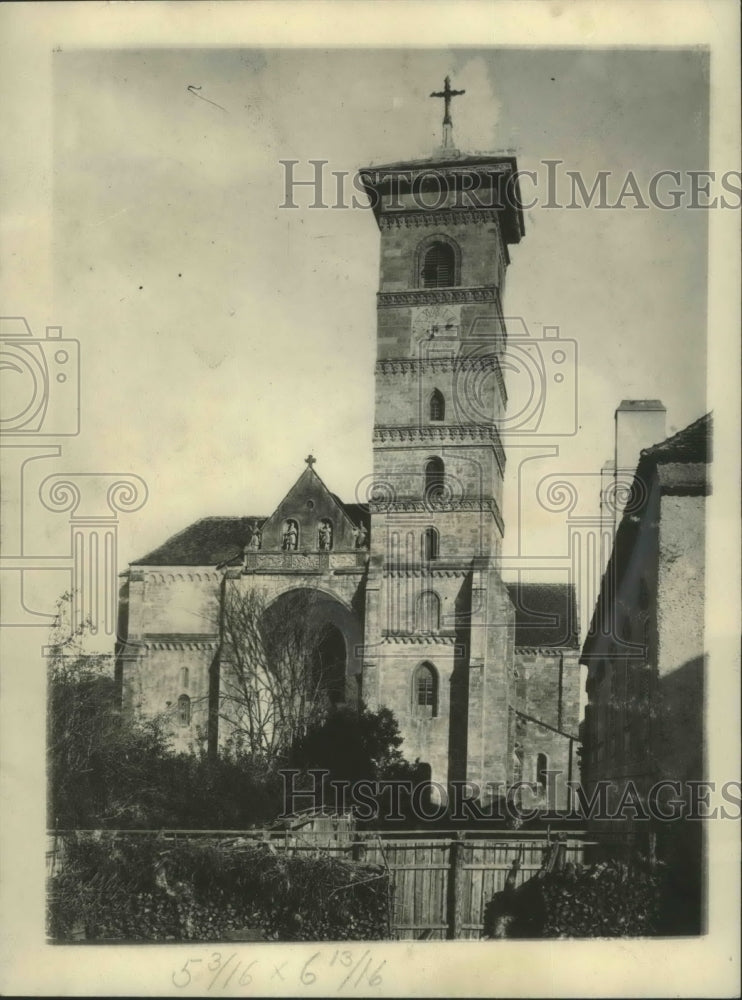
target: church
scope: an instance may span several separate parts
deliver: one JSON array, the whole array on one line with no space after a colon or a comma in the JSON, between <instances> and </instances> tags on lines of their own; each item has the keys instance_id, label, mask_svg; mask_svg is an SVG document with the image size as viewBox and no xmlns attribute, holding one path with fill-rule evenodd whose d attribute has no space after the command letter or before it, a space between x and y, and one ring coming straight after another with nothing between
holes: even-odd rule
<instances>
[{"instance_id":1,"label":"church","mask_svg":"<svg viewBox=\"0 0 742 1000\"><path fill-rule=\"evenodd\" d=\"M404 739L402 750L408 761L419 759L435 782L469 781L483 789L490 783L532 782L539 802L559 809L569 806L567 782L579 780L578 737L580 692L578 618L573 584L505 583L499 567L504 531L502 496L506 454L498 429L505 420L508 392L501 361L508 339L502 304L510 248L525 236L514 155L465 155L454 147L450 112L451 88L447 77L444 92L443 144L430 157L365 168L360 174L380 235L372 472L353 502L343 502L322 480L315 457L297 458L299 476L270 514L202 518L129 566L121 587L118 669L125 707L138 714L170 713L175 745L185 750L202 733L214 750L230 735L219 708L231 664L223 629L225 592L256 596L280 618L288 618L301 595L315 595L311 608L329 638L334 676L332 702L393 710Z\"/></svg>"}]
</instances>

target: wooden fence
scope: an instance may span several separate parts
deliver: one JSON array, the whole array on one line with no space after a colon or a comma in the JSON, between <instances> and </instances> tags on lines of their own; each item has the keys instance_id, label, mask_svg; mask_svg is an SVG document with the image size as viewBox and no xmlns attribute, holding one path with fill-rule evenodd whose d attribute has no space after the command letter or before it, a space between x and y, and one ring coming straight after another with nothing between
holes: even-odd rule
<instances>
[{"instance_id":1,"label":"wooden fence","mask_svg":"<svg viewBox=\"0 0 742 1000\"><path fill-rule=\"evenodd\" d=\"M485 907L494 894L502 890L514 860L521 854L521 864L515 882L519 886L541 868L547 849L546 836L445 836L433 838L392 838L388 836L361 834L352 842L327 843L326 839L310 834L286 837L273 842L294 853L316 852L319 840L325 839L321 850L384 867L391 873L394 889L392 927L393 937L400 939L479 939L483 932ZM573 837L566 840L566 861L585 863L586 850L594 844Z\"/></svg>"},{"instance_id":2,"label":"wooden fence","mask_svg":"<svg viewBox=\"0 0 742 1000\"><path fill-rule=\"evenodd\" d=\"M477 939L482 936L486 906L494 894L502 890L514 860L521 855L521 864L515 880L518 886L541 869L548 847L547 835L513 832L464 834L451 832L421 838L418 834L405 836L355 831L252 831L158 831L159 835L173 840L203 838L267 840L274 849L298 855L325 853L383 867L390 872L394 888L392 923L392 936L397 939ZM592 862L599 844L573 831L565 841L566 861L583 864ZM47 852L47 871L50 875L64 863L60 840L51 836ZM140 831L152 835L153 831Z\"/></svg>"}]
</instances>

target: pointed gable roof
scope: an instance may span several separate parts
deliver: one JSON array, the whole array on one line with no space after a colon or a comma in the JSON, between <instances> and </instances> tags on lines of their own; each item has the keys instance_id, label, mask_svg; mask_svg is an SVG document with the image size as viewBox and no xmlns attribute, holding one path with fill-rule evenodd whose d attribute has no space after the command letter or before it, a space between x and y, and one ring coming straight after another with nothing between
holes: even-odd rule
<instances>
[{"instance_id":1,"label":"pointed gable roof","mask_svg":"<svg viewBox=\"0 0 742 1000\"><path fill-rule=\"evenodd\" d=\"M298 527L298 551L315 550L319 547L318 534L320 522L328 519L332 525L332 549L352 549L356 545L354 532L357 525L351 517L348 510L334 494L330 492L312 464L308 464L276 509L263 524L261 546L262 550L280 550L283 542L284 526L289 519L294 520ZM357 505L347 505L351 510Z\"/></svg>"},{"instance_id":2,"label":"pointed gable roof","mask_svg":"<svg viewBox=\"0 0 742 1000\"><path fill-rule=\"evenodd\" d=\"M220 566L239 563L256 524L262 531L262 548L281 548L284 520L291 516L301 524L299 548L317 549L319 521L327 517L333 524L333 549L351 549L355 547L355 528L363 524L368 533L370 526L368 505L353 503L345 504L334 494L330 492L318 474L311 466L307 466L271 516L227 516L202 518L169 538L160 546L141 558L132 561L131 566Z\"/></svg>"}]
</instances>

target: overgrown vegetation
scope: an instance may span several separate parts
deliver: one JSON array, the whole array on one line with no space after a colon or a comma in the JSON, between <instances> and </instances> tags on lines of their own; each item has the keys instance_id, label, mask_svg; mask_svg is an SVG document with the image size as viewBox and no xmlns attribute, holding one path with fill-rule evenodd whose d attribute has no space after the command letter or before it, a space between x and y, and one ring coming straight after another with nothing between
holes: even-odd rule
<instances>
[{"instance_id":1,"label":"overgrown vegetation","mask_svg":"<svg viewBox=\"0 0 742 1000\"><path fill-rule=\"evenodd\" d=\"M639 866L612 859L586 868L569 864L561 870L542 871L511 892L505 891L494 898L485 915L486 936L516 938L635 937L660 934L660 910L664 888L662 875Z\"/></svg>"},{"instance_id":2,"label":"overgrown vegetation","mask_svg":"<svg viewBox=\"0 0 742 1000\"><path fill-rule=\"evenodd\" d=\"M396 720L390 711L328 707L320 714L284 712L291 738L287 747L252 741L240 725L214 754L208 752L205 739L196 739L190 753L174 751L169 734L171 722L163 715L141 720L122 710L120 692L110 657L85 654L85 628L64 629L61 622L52 636L48 675L48 826L54 829L242 829L270 824L284 809L284 784L280 769L290 767L301 772L293 781L294 788L314 787L306 772L310 768L326 768L331 780L379 780L411 776L415 769L405 761L399 749L402 741ZM290 643L301 647L297 630ZM70 602L63 598L60 611Z\"/></svg>"},{"instance_id":3,"label":"overgrown vegetation","mask_svg":"<svg viewBox=\"0 0 742 1000\"><path fill-rule=\"evenodd\" d=\"M274 852L269 844L237 840L172 841L150 835L99 835L79 833L65 837L63 870L51 879L47 929L52 940L63 942L82 938L99 941L174 941L223 939L231 931L247 928L260 931L267 940L372 940L390 937L391 890L388 873L376 866L362 865L323 855L304 857Z\"/></svg>"},{"instance_id":4,"label":"overgrown vegetation","mask_svg":"<svg viewBox=\"0 0 742 1000\"><path fill-rule=\"evenodd\" d=\"M296 741L303 737L309 727L321 724L330 712L334 666L327 654L327 626L323 623L321 608L324 598L313 591L298 590L284 600L270 604L263 593L251 590L243 591L232 581L225 581L221 610L221 625L224 640L219 715L231 732L238 734L245 748L253 754L279 759L287 755Z\"/></svg>"}]
</instances>

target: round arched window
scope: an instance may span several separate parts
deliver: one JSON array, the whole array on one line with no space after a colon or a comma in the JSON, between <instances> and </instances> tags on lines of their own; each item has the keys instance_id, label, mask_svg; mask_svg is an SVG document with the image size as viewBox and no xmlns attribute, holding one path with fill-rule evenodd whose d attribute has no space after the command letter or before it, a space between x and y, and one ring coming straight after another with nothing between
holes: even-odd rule
<instances>
[{"instance_id":1,"label":"round arched window","mask_svg":"<svg viewBox=\"0 0 742 1000\"><path fill-rule=\"evenodd\" d=\"M414 708L416 714L425 717L436 717L438 710L438 681L437 672L432 664L428 662L424 662L417 667L414 678Z\"/></svg>"}]
</instances>

